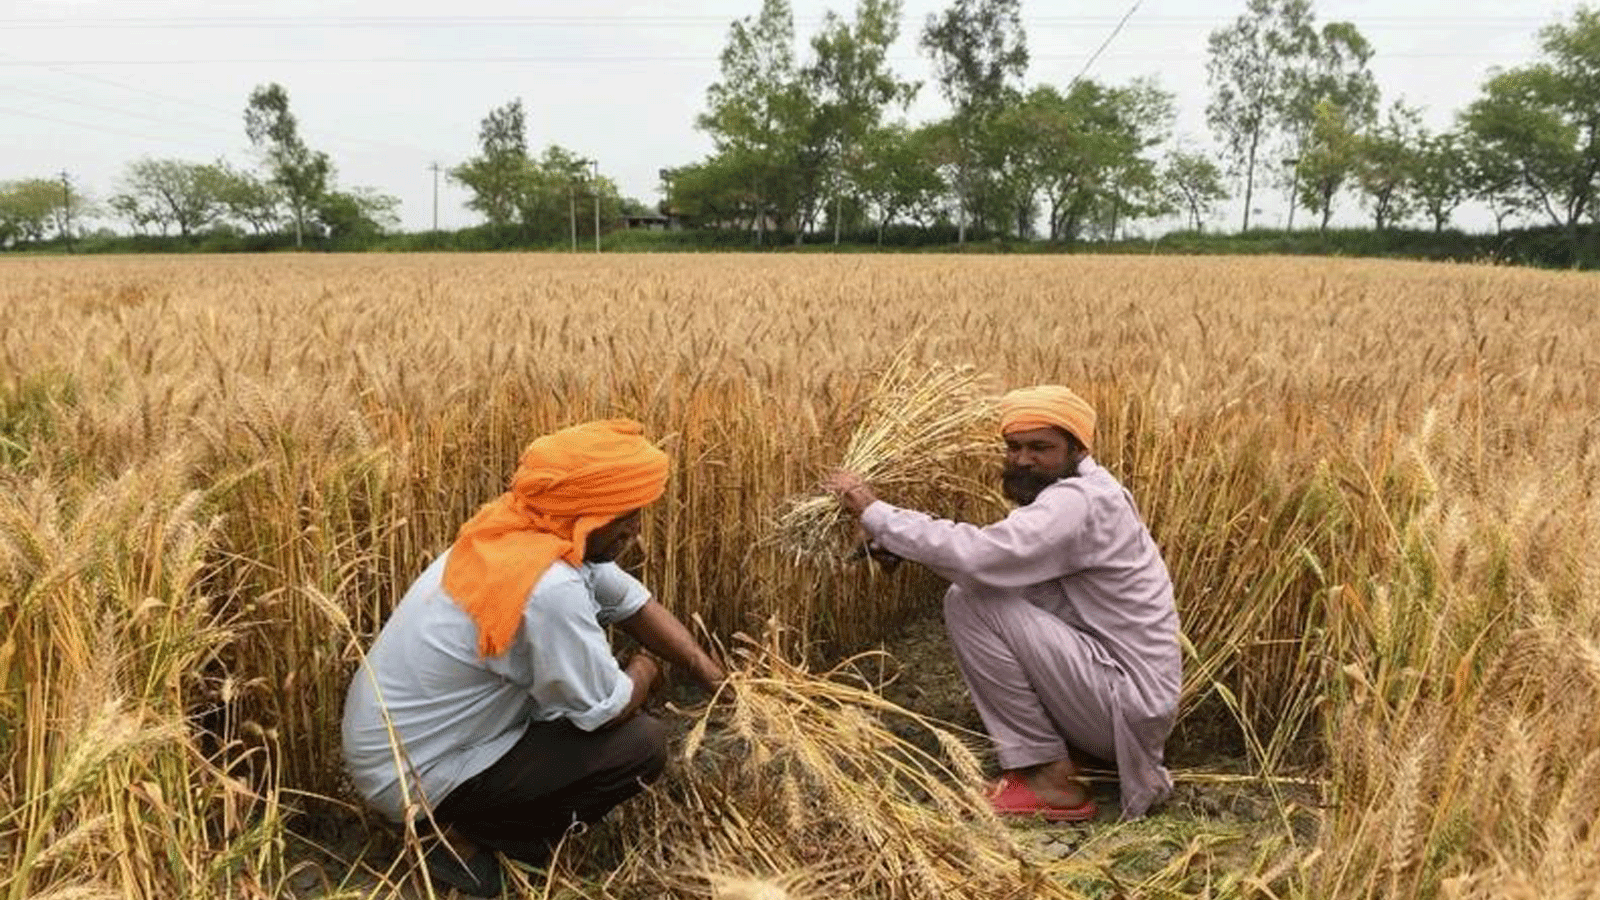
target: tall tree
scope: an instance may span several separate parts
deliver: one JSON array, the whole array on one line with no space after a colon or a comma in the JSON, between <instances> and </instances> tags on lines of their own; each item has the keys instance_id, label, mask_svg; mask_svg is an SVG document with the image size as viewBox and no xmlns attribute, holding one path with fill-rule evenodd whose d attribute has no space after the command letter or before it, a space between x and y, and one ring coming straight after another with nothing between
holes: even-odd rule
<instances>
[{"instance_id":1,"label":"tall tree","mask_svg":"<svg viewBox=\"0 0 1600 900\"><path fill-rule=\"evenodd\" d=\"M491 227L502 228L516 219L519 195L529 163L526 136L526 116L521 100L517 99L490 111L480 124L480 154L451 169L449 174L452 179L466 186L474 194L467 202L468 207L484 215Z\"/></svg>"},{"instance_id":2,"label":"tall tree","mask_svg":"<svg viewBox=\"0 0 1600 900\"><path fill-rule=\"evenodd\" d=\"M1206 111L1208 121L1226 150L1232 173L1244 180L1243 230L1248 230L1253 207L1256 177L1262 153L1280 127L1290 96L1285 87L1293 83L1317 41L1309 0L1249 0L1246 12L1227 27L1213 31L1208 38L1208 80L1213 93Z\"/></svg>"},{"instance_id":3,"label":"tall tree","mask_svg":"<svg viewBox=\"0 0 1600 900\"><path fill-rule=\"evenodd\" d=\"M746 191L759 210L753 219L758 243L763 239L770 215L781 221L793 221L797 231L803 227L801 206L809 195L815 197L814 183L822 168L814 105L799 78L795 61L793 19L787 0L764 0L759 14L734 21L720 58L721 76L707 91L707 110L698 117L697 125L712 137L717 155L726 155L748 182Z\"/></svg>"},{"instance_id":4,"label":"tall tree","mask_svg":"<svg viewBox=\"0 0 1600 900\"><path fill-rule=\"evenodd\" d=\"M1164 159L1160 176L1171 205L1187 214L1190 227L1199 232L1203 231L1205 221L1212 213L1216 204L1228 198L1221 169L1206 155L1181 149L1168 151Z\"/></svg>"},{"instance_id":5,"label":"tall tree","mask_svg":"<svg viewBox=\"0 0 1600 900\"><path fill-rule=\"evenodd\" d=\"M288 94L279 84L272 83L258 87L251 93L245 112L246 133L252 143L263 155L269 169L271 181L282 190L294 223L296 246L302 246L304 232L317 204L327 192L334 168L325 153L310 150L299 136L297 121L290 110Z\"/></svg>"},{"instance_id":6,"label":"tall tree","mask_svg":"<svg viewBox=\"0 0 1600 900\"><path fill-rule=\"evenodd\" d=\"M1421 129L1416 136L1417 142L1412 173L1412 193L1417 203L1427 214L1436 233L1442 231L1456 208L1465 201L1470 192L1471 174L1469 163L1459 136L1453 132L1433 133Z\"/></svg>"},{"instance_id":7,"label":"tall tree","mask_svg":"<svg viewBox=\"0 0 1600 900\"><path fill-rule=\"evenodd\" d=\"M1547 59L1531 65L1497 73L1483 87L1483 94L1464 113L1465 125L1488 150L1516 163L1518 182L1513 190L1519 203L1543 212L1556 225L1565 228L1576 252L1581 222L1600 213L1596 206L1600 182L1600 44L1600 11L1579 7L1569 22L1552 24L1540 31L1540 45Z\"/></svg>"},{"instance_id":8,"label":"tall tree","mask_svg":"<svg viewBox=\"0 0 1600 900\"><path fill-rule=\"evenodd\" d=\"M1390 108L1382 122L1374 124L1360 139L1357 153L1356 182L1364 202L1374 216L1374 227L1379 230L1390 227L1407 217L1412 212L1411 189L1415 180L1421 131L1421 111L1397 101Z\"/></svg>"},{"instance_id":9,"label":"tall tree","mask_svg":"<svg viewBox=\"0 0 1600 900\"><path fill-rule=\"evenodd\" d=\"M915 95L917 84L898 79L889 67L887 53L899 33L900 0L859 0L853 25L829 10L819 33L811 41L814 58L802 74L815 96L830 169L829 187L834 203L834 243L839 243L841 225L839 211L843 194L858 183L866 160L861 147L891 105L903 108Z\"/></svg>"},{"instance_id":10,"label":"tall tree","mask_svg":"<svg viewBox=\"0 0 1600 900\"><path fill-rule=\"evenodd\" d=\"M1020 0L957 0L941 14L929 14L921 36L921 46L932 58L941 93L952 106L951 120L956 152L954 179L958 216L958 242L963 242L978 180L982 176L980 144L1005 104L1008 92L1015 93L1028 64L1026 38L1020 18Z\"/></svg>"},{"instance_id":11,"label":"tall tree","mask_svg":"<svg viewBox=\"0 0 1600 900\"><path fill-rule=\"evenodd\" d=\"M1320 123L1326 127L1323 104L1332 104L1340 109L1340 115L1353 130L1359 131L1375 119L1379 92L1368 65L1374 51L1355 26L1348 22L1330 22L1306 35L1300 56L1290 63L1281 123L1286 161L1283 174L1288 185L1290 202L1288 227L1292 229L1298 190L1298 165L1312 139L1312 132Z\"/></svg>"},{"instance_id":12,"label":"tall tree","mask_svg":"<svg viewBox=\"0 0 1600 900\"><path fill-rule=\"evenodd\" d=\"M1356 170L1359 151L1359 137L1346 107L1329 99L1318 104L1316 119L1297 164L1299 177L1294 185L1300 199L1310 212L1319 214L1319 230L1326 232L1332 213L1335 198Z\"/></svg>"},{"instance_id":13,"label":"tall tree","mask_svg":"<svg viewBox=\"0 0 1600 900\"><path fill-rule=\"evenodd\" d=\"M1484 203L1495 220L1496 235L1503 233L1506 220L1535 212L1533 199L1522 188L1522 162L1510 154L1503 144L1485 140L1467 125L1463 124L1461 135L1463 159L1468 175L1469 196Z\"/></svg>"}]
</instances>

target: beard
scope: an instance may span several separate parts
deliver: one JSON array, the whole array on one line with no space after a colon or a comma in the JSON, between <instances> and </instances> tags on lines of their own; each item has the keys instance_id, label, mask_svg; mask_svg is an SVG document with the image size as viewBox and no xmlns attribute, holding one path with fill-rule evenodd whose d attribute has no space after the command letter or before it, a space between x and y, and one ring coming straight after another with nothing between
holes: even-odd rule
<instances>
[{"instance_id":1,"label":"beard","mask_svg":"<svg viewBox=\"0 0 1600 900\"><path fill-rule=\"evenodd\" d=\"M1019 506L1031 504L1044 489L1059 480L1057 476L1006 466L1002 469L1001 480L1002 493L1009 500Z\"/></svg>"}]
</instances>

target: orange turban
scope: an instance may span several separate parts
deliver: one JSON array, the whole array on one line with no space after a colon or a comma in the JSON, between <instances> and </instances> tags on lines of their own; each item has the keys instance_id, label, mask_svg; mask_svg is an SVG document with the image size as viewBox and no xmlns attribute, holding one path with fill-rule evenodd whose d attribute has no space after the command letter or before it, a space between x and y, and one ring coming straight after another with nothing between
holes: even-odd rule
<instances>
[{"instance_id":1,"label":"orange turban","mask_svg":"<svg viewBox=\"0 0 1600 900\"><path fill-rule=\"evenodd\" d=\"M1041 385L1033 387L1013 390L1000 399L1001 434L1055 426L1066 430L1079 440L1086 449L1092 449L1096 419L1096 414L1086 401L1067 388L1059 385Z\"/></svg>"},{"instance_id":2,"label":"orange turban","mask_svg":"<svg viewBox=\"0 0 1600 900\"><path fill-rule=\"evenodd\" d=\"M635 421L620 419L579 424L533 440L523 451L509 491L489 503L460 528L445 568L443 587L479 626L479 653L486 658L504 653L517 630L529 592L558 558L576 566L582 562L588 535L618 516L651 503L662 494L668 470L668 457L642 437L642 427Z\"/></svg>"}]
</instances>

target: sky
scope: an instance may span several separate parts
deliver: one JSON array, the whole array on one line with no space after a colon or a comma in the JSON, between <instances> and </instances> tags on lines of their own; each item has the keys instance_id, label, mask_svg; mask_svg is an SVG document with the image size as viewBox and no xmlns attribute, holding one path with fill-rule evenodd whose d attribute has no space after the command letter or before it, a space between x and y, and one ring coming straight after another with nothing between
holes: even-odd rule
<instances>
[{"instance_id":1,"label":"sky","mask_svg":"<svg viewBox=\"0 0 1600 900\"><path fill-rule=\"evenodd\" d=\"M127 164L143 157L255 164L243 127L243 110L252 88L272 81L284 85L306 144L331 156L341 187L369 186L399 198L402 229L459 228L479 221L447 169L476 154L479 122L491 109L521 97L526 109L531 151L555 142L591 159L627 194L653 204L660 198L658 170L704 158L712 141L695 127L732 20L757 13L761 0L691 0L669 4L612 0L458 0L448 5L407 0L279 0L273 3L181 0L0 0L0 180L66 177L95 198L113 194ZM1352 21L1375 48L1372 70L1384 96L1423 108L1426 125L1442 129L1474 98L1490 69L1521 66L1538 57L1537 30L1570 17L1578 3L1549 0L1312 0L1318 22ZM1176 97L1176 137L1192 149L1215 152L1206 122L1206 36L1243 12L1246 0L1022 0L1031 63L1024 82L1065 86L1081 73L1109 84L1150 76ZM901 34L890 60L899 75L924 84L904 117L917 123L947 112L916 39L925 20L949 0L905 0ZM849 17L856 0L792 0L801 55L829 9ZM1288 205L1277 191L1257 197L1257 225L1281 225ZM1482 210L1467 208L1456 219L1460 227L1485 229L1492 223ZM1354 200L1344 199L1335 222L1367 221ZM1217 224L1237 228L1238 206L1220 209Z\"/></svg>"}]
</instances>

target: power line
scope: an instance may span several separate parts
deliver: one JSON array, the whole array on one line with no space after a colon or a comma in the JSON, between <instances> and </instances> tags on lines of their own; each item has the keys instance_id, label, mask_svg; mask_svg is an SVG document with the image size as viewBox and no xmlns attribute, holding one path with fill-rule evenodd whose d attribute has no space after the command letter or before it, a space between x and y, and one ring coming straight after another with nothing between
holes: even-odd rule
<instances>
[{"instance_id":1,"label":"power line","mask_svg":"<svg viewBox=\"0 0 1600 900\"><path fill-rule=\"evenodd\" d=\"M122 90L158 99L185 107L221 113L233 119L241 114L242 107L230 109L199 102L189 98L165 94L96 75L69 70L61 67L68 65L85 65L90 63L38 61L23 60L7 55L0 55L0 67L40 66L63 75L102 84ZM336 141L353 142L378 148L426 156L432 154L419 148L403 145L322 129L315 129L318 133L332 138ZM230 129L208 124L191 126L230 133L237 133ZM34 118L46 118L35 114ZM144 118L152 118L147 115L139 115Z\"/></svg>"},{"instance_id":2,"label":"power line","mask_svg":"<svg viewBox=\"0 0 1600 900\"><path fill-rule=\"evenodd\" d=\"M468 64L557 64L594 63L599 64L666 63L715 64L720 61L718 56L613 55L609 56L579 55L509 55L504 56L442 57L320 57L148 59L81 59L14 61L0 60L0 67L36 66L130 66L239 65L351 65L418 64L457 65ZM1376 54L1375 59L1504 59L1505 53L1453 51L1449 52L1401 52ZM1118 53L1103 57L1108 59L1164 61L1209 58L1203 53ZM1082 57L1077 54L1030 54L1030 61L1074 61ZM889 59L898 63L917 61L922 58L896 56Z\"/></svg>"},{"instance_id":3,"label":"power line","mask_svg":"<svg viewBox=\"0 0 1600 900\"><path fill-rule=\"evenodd\" d=\"M83 18L61 17L23 17L0 19L0 28L111 30L129 28L411 28L532 27L699 27L728 25L739 17L704 15L614 16L582 15L544 16L534 15L493 16L168 16ZM1358 15L1347 19L1371 27L1432 29L1466 27L1493 28L1547 23L1551 17L1516 15ZM1077 27L1113 25L1119 17L1111 15L1024 15L1026 27ZM1146 17L1140 27L1216 26L1225 22L1217 16L1168 16ZM822 24L822 17L795 19L797 25Z\"/></svg>"},{"instance_id":4,"label":"power line","mask_svg":"<svg viewBox=\"0 0 1600 900\"><path fill-rule=\"evenodd\" d=\"M154 115L136 110L102 105L88 102L75 98L52 93L13 86L8 89L14 94L21 94L91 110L147 120L158 124L170 126L174 125L195 129L235 135L237 130L224 128L215 125L181 121L168 117Z\"/></svg>"},{"instance_id":5,"label":"power line","mask_svg":"<svg viewBox=\"0 0 1600 900\"><path fill-rule=\"evenodd\" d=\"M1103 52L1121 32L1128 21L1140 6L1142 0L1136 0L1122 17L1113 30L1091 56L1077 75L1073 78L1071 83L1075 84L1083 78Z\"/></svg>"},{"instance_id":6,"label":"power line","mask_svg":"<svg viewBox=\"0 0 1600 900\"><path fill-rule=\"evenodd\" d=\"M160 137L151 135L126 131L115 128L72 120L5 107L0 107L0 113L37 119L121 136L161 142L172 142L179 140L170 135Z\"/></svg>"}]
</instances>

